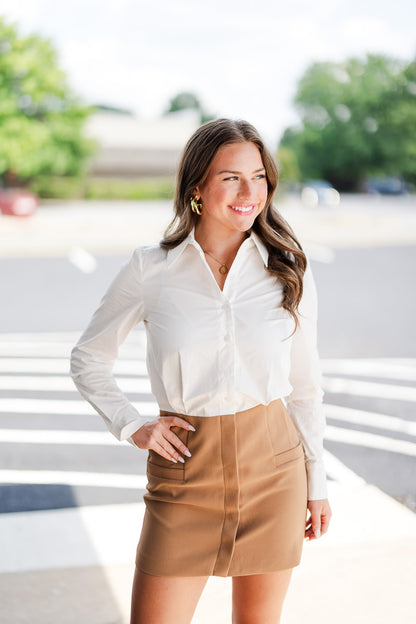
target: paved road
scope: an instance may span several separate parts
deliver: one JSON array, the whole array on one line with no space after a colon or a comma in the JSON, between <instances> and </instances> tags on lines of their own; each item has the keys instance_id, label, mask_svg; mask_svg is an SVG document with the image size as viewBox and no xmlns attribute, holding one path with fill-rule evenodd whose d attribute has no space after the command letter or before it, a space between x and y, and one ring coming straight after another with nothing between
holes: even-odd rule
<instances>
[{"instance_id":1,"label":"paved road","mask_svg":"<svg viewBox=\"0 0 416 624\"><path fill-rule=\"evenodd\" d=\"M2 327L5 331L0 342L0 407L2 428L0 470L15 470L16 483L0 487L0 509L7 511L135 501L138 496L132 487L95 487L87 476L83 485L79 479L68 484L69 472L95 473L144 474L144 457L133 449L112 445L99 418L77 394L67 374L68 353L108 283L127 256L99 256L94 272L84 273L66 258L3 259L2 291L8 304L2 311ZM416 510L414 475L416 449L414 413L416 369L414 309L414 292L408 286L411 282L416 259L416 248L404 246L336 251L332 262L312 262L320 295L320 351L323 359L325 399L328 421L326 448L364 479ZM144 368L144 333L142 327L130 340L126 348L127 359L122 363L123 382L133 401L145 404L152 414L156 411ZM82 445L76 437L61 439L66 430L103 432L92 446ZM48 475L37 475L37 471L65 471L64 484L50 484ZM51 431L43 437L23 440L19 429ZM28 484L22 483L21 470L28 471Z\"/></svg>"}]
</instances>

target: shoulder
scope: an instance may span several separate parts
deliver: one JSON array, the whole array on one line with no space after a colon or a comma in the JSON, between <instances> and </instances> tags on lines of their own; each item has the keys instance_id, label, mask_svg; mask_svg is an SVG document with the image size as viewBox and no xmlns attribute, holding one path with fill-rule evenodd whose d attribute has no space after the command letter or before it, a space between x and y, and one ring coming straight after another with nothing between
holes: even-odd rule
<instances>
[{"instance_id":1,"label":"shoulder","mask_svg":"<svg viewBox=\"0 0 416 624\"><path fill-rule=\"evenodd\" d=\"M144 278L150 273L164 265L167 255L167 251L158 244L137 247L132 254L130 262L139 273Z\"/></svg>"},{"instance_id":2,"label":"shoulder","mask_svg":"<svg viewBox=\"0 0 416 624\"><path fill-rule=\"evenodd\" d=\"M160 261L166 259L167 251L160 246L160 244L153 244L155 245L140 246L136 248L133 252L132 257L141 262L155 262Z\"/></svg>"}]
</instances>

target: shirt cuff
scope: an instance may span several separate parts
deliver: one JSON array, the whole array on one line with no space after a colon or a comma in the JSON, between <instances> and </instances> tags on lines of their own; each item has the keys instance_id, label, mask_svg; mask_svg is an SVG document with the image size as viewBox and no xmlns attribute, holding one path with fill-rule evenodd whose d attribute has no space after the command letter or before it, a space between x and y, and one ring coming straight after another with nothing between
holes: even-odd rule
<instances>
[{"instance_id":1,"label":"shirt cuff","mask_svg":"<svg viewBox=\"0 0 416 624\"><path fill-rule=\"evenodd\" d=\"M147 422L151 419L142 420L144 419L137 419L130 422L122 427L118 436L120 441L127 440L140 428Z\"/></svg>"},{"instance_id":2,"label":"shirt cuff","mask_svg":"<svg viewBox=\"0 0 416 624\"><path fill-rule=\"evenodd\" d=\"M306 466L308 482L308 500L320 500L328 498L326 473L323 461L306 461Z\"/></svg>"}]
</instances>

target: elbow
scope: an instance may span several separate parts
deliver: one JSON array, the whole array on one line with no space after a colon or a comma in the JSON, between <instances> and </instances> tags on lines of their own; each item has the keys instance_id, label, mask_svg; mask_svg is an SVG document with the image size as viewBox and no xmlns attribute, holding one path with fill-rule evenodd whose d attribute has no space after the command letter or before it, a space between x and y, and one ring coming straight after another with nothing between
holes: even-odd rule
<instances>
[{"instance_id":1,"label":"elbow","mask_svg":"<svg viewBox=\"0 0 416 624\"><path fill-rule=\"evenodd\" d=\"M71 350L70 361L70 375L76 385L76 379L81 375L83 367L83 360L81 356L80 349L76 346Z\"/></svg>"}]
</instances>

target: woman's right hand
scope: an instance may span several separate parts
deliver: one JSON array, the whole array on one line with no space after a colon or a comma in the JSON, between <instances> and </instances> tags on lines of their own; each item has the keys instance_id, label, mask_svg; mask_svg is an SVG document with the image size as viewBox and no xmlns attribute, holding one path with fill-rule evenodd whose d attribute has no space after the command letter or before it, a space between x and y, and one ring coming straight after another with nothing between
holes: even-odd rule
<instances>
[{"instance_id":1,"label":"woman's right hand","mask_svg":"<svg viewBox=\"0 0 416 624\"><path fill-rule=\"evenodd\" d=\"M184 463L184 459L176 449L188 457L192 457L190 451L170 429L170 427L175 426L183 428L191 431L195 431L194 427L184 420L176 416L160 416L157 420L144 425L134 433L131 437L136 446L142 449L151 449L166 459L176 463L179 461Z\"/></svg>"}]
</instances>

